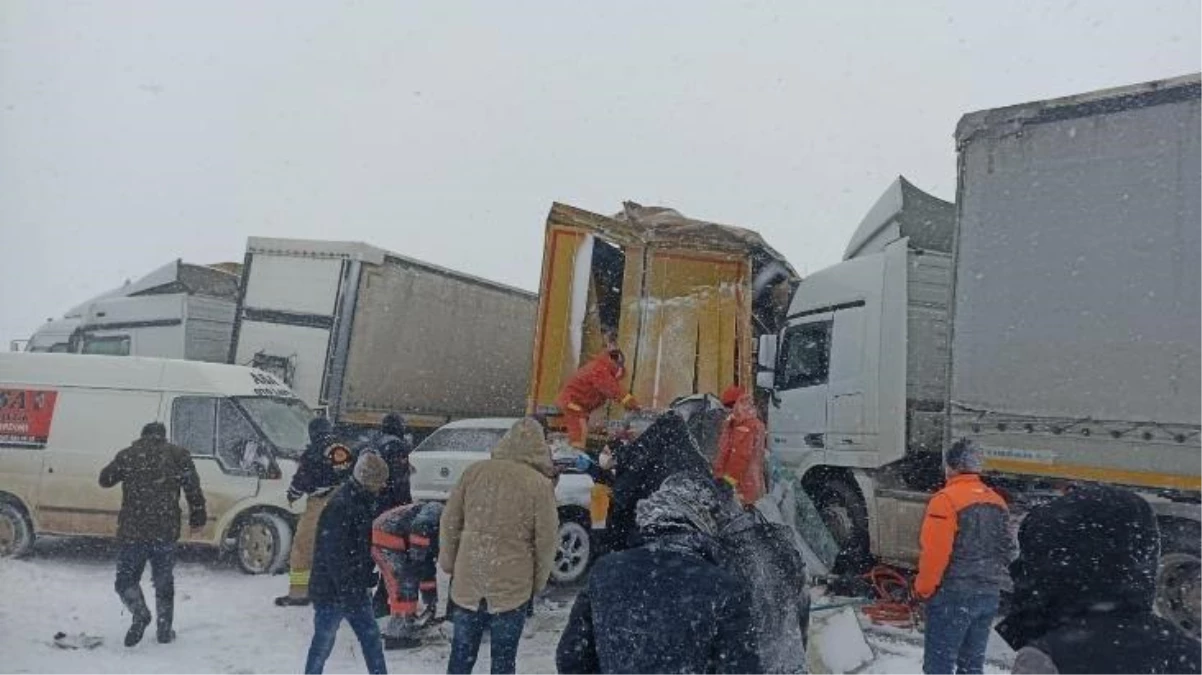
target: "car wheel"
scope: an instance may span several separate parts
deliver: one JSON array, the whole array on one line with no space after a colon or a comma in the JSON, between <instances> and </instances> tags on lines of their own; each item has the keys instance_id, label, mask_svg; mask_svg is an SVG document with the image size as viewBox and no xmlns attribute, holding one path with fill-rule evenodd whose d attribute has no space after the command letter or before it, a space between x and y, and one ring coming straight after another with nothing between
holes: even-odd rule
<instances>
[{"instance_id":1,"label":"car wheel","mask_svg":"<svg viewBox=\"0 0 1202 675\"><path fill-rule=\"evenodd\" d=\"M1196 638L1202 633L1202 604L1199 599L1202 594L1202 552L1197 525L1174 522L1166 523L1162 521L1161 534L1162 549L1157 578L1157 593L1155 607L1158 614L1171 621L1187 634Z\"/></svg>"},{"instance_id":2,"label":"car wheel","mask_svg":"<svg viewBox=\"0 0 1202 675\"><path fill-rule=\"evenodd\" d=\"M33 550L34 536L32 524L20 507L13 503L6 501L0 501L0 557L22 557L27 555Z\"/></svg>"},{"instance_id":3,"label":"car wheel","mask_svg":"<svg viewBox=\"0 0 1202 675\"><path fill-rule=\"evenodd\" d=\"M550 578L556 583L561 584L573 583L581 578L589 565L592 548L589 529L575 520L565 519L560 522L558 533L558 546Z\"/></svg>"},{"instance_id":4,"label":"car wheel","mask_svg":"<svg viewBox=\"0 0 1202 675\"><path fill-rule=\"evenodd\" d=\"M288 523L281 516L267 512L257 512L246 517L238 531L235 553L239 567L247 574L274 574L282 571L287 564L292 542L293 532Z\"/></svg>"}]
</instances>

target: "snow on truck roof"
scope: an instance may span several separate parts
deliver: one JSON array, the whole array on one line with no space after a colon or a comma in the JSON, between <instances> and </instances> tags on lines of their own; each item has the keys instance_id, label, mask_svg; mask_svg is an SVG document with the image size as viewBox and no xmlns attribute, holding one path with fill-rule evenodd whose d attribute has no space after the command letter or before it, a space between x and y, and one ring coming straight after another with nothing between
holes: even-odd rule
<instances>
[{"instance_id":1,"label":"snow on truck roof","mask_svg":"<svg viewBox=\"0 0 1202 675\"><path fill-rule=\"evenodd\" d=\"M264 396L292 398L294 394L269 373L243 366L158 358L45 353L0 353L0 387L18 385L59 387L103 388L123 390L171 391L228 396Z\"/></svg>"},{"instance_id":2,"label":"snow on truck roof","mask_svg":"<svg viewBox=\"0 0 1202 675\"><path fill-rule=\"evenodd\" d=\"M1030 102L966 114L960 119L955 132L956 143L958 148L980 136L1005 136L1015 134L1028 124L1037 124L1081 117L1117 112L1159 104L1199 98L1202 91L1202 74L1194 73L1183 76L1100 90L1062 97Z\"/></svg>"},{"instance_id":3,"label":"snow on truck roof","mask_svg":"<svg viewBox=\"0 0 1202 675\"><path fill-rule=\"evenodd\" d=\"M332 258L358 261L373 265L382 265L389 260L457 279L491 287L510 293L522 295L532 299L536 297L535 293L522 289L418 260L361 242L254 237L249 237L247 241L247 254L280 255L319 258Z\"/></svg>"}]
</instances>

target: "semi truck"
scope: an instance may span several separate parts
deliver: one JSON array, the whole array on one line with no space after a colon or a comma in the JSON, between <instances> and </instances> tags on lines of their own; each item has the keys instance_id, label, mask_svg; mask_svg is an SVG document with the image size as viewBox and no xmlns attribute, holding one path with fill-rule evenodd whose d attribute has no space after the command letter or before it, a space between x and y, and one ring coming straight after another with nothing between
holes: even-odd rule
<instances>
[{"instance_id":1,"label":"semi truck","mask_svg":"<svg viewBox=\"0 0 1202 675\"><path fill-rule=\"evenodd\" d=\"M224 363L228 355L238 291L238 276L229 264L197 265L175 260L134 281L95 297L67 311L62 318L50 320L22 345L14 345L24 351L123 356L144 356Z\"/></svg>"},{"instance_id":2,"label":"semi truck","mask_svg":"<svg viewBox=\"0 0 1202 675\"><path fill-rule=\"evenodd\" d=\"M418 440L451 419L521 415L526 393L536 302L535 294L432 265L362 243L252 237L248 240L228 362L272 372L312 408L323 409L332 421L349 427L372 428L389 412L400 412Z\"/></svg>"},{"instance_id":3,"label":"semi truck","mask_svg":"<svg viewBox=\"0 0 1202 675\"><path fill-rule=\"evenodd\" d=\"M781 332L760 337L757 378L772 399L767 411L769 447L822 510L825 522L846 549L909 567L917 561L920 524L927 501L941 482L941 453L956 437L974 440L986 454L987 480L1007 491L1018 513L1078 481L1130 487L1151 502L1161 525L1162 553L1156 609L1189 633L1199 633L1202 454L1199 441L1200 221L1199 77L1195 75L967 114L957 127L958 183L955 206L928 196L900 179L873 208L851 240L843 262L804 278L795 292Z\"/></svg>"},{"instance_id":4,"label":"semi truck","mask_svg":"<svg viewBox=\"0 0 1202 675\"><path fill-rule=\"evenodd\" d=\"M623 385L648 409L663 409L679 398L703 392L719 392L733 383L750 387L755 377L754 347L759 336L777 331L798 276L786 260L753 231L690 219L671 209L626 202L619 214L609 217L564 204L553 203L546 221L543 262L527 412L548 415L552 429L560 429L554 401L567 379L604 346L614 344L624 352L626 363ZM609 426L623 416L619 405L594 413L595 440L603 441Z\"/></svg>"}]
</instances>

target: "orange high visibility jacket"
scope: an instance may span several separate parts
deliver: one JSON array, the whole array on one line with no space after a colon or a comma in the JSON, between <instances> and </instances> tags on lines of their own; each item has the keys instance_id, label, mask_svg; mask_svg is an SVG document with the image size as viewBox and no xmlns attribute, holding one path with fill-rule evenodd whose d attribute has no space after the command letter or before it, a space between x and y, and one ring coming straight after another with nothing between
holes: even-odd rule
<instances>
[{"instance_id":1,"label":"orange high visibility jacket","mask_svg":"<svg viewBox=\"0 0 1202 675\"><path fill-rule=\"evenodd\" d=\"M959 474L948 479L946 486L932 497L928 504L920 534L920 554L918 575L914 583L914 593L921 599L930 599L942 585L954 584L969 590L995 590L1001 586L1014 549L1007 524L1008 508L1001 496L982 482L977 474Z\"/></svg>"},{"instance_id":2,"label":"orange high visibility jacket","mask_svg":"<svg viewBox=\"0 0 1202 675\"><path fill-rule=\"evenodd\" d=\"M556 404L564 414L587 415L604 404L608 400L620 401L627 408L636 407L637 403L632 395L623 389L618 380L619 367L607 351L602 351L570 377L557 397Z\"/></svg>"},{"instance_id":3,"label":"orange high visibility jacket","mask_svg":"<svg viewBox=\"0 0 1202 675\"><path fill-rule=\"evenodd\" d=\"M734 487L744 503L751 504L759 500L765 492L764 469L765 437L765 426L756 416L736 417L733 413L723 424L719 440L719 451L715 461L714 470L715 476L728 482Z\"/></svg>"}]
</instances>

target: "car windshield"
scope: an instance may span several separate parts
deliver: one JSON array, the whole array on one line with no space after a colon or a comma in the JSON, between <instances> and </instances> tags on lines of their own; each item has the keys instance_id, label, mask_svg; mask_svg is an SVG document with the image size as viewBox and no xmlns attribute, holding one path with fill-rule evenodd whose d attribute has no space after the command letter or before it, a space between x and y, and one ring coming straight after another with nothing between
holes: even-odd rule
<instances>
[{"instance_id":1,"label":"car windshield","mask_svg":"<svg viewBox=\"0 0 1202 675\"><path fill-rule=\"evenodd\" d=\"M308 425L313 416L312 411L299 399L256 397L242 397L235 399L247 415L275 447L281 457L298 460L308 443Z\"/></svg>"},{"instance_id":2,"label":"car windshield","mask_svg":"<svg viewBox=\"0 0 1202 675\"><path fill-rule=\"evenodd\" d=\"M461 452L490 452L493 448L505 434L507 429L473 428L439 429L426 439L416 448L414 452L431 452L438 451Z\"/></svg>"}]
</instances>

